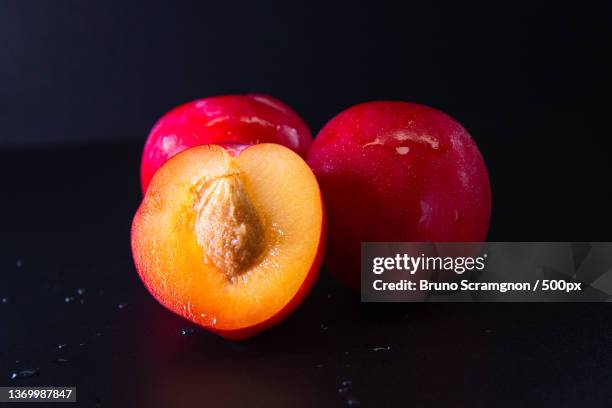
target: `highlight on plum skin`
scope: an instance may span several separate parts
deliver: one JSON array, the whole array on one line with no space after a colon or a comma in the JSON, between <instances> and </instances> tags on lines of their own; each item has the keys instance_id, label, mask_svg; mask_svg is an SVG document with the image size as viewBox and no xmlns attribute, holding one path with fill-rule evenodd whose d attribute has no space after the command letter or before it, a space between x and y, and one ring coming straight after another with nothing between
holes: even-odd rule
<instances>
[{"instance_id":1,"label":"highlight on plum skin","mask_svg":"<svg viewBox=\"0 0 612 408\"><path fill-rule=\"evenodd\" d=\"M316 178L304 160L291 150L280 145L264 143L250 146L214 145L197 146L187 149L168 160L154 175L132 224L131 243L136 269L149 292L165 307L213 332L230 339L245 339L282 321L300 305L317 279L325 245L326 222L322 198Z\"/></svg>"},{"instance_id":2,"label":"highlight on plum skin","mask_svg":"<svg viewBox=\"0 0 612 408\"><path fill-rule=\"evenodd\" d=\"M341 281L356 290L360 288L360 242L429 242L482 241L486 239L491 211L491 193L487 169L477 146L469 134L458 122L438 110L418 104L395 101L377 101L359 104L345 110L329 121L316 137L308 156L308 162L318 179L324 197L328 219L328 243L324 263L327 269Z\"/></svg>"},{"instance_id":3,"label":"highlight on plum skin","mask_svg":"<svg viewBox=\"0 0 612 408\"><path fill-rule=\"evenodd\" d=\"M268 95L260 94L245 94L211 97L197 100L180 105L163 115L154 126L150 132L143 152L141 166L141 186L144 193L155 171L172 156L190 147L208 144L234 144L277 143L289 148L305 159L312 140L312 135L305 123L291 108L281 101Z\"/></svg>"}]
</instances>

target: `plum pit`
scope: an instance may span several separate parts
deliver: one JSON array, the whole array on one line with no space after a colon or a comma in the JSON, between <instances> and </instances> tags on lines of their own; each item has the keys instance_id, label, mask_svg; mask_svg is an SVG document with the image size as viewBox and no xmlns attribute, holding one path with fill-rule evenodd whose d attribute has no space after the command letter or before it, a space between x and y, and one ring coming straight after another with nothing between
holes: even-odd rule
<instances>
[{"instance_id":1,"label":"plum pit","mask_svg":"<svg viewBox=\"0 0 612 408\"><path fill-rule=\"evenodd\" d=\"M200 184L196 191L198 197L194 201L194 209L196 213L194 229L198 243L202 249L205 263L213 265L223 272L230 281L249 268L262 252L264 247L264 238L263 226L257 211L247 196L240 171L232 169L227 174L210 178L205 178Z\"/></svg>"}]
</instances>

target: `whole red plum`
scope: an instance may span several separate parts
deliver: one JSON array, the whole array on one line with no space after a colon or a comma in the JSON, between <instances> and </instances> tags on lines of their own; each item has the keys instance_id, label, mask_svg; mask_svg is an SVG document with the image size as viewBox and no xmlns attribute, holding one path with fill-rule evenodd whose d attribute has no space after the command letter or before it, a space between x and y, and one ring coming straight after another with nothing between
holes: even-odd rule
<instances>
[{"instance_id":1,"label":"whole red plum","mask_svg":"<svg viewBox=\"0 0 612 408\"><path fill-rule=\"evenodd\" d=\"M197 100L178 106L161 117L150 132L144 148L141 165L141 182L142 192L146 191L148 185L156 170L171 157L188 148L200 145L211 144L251 144L267 142L280 144L286 146L305 158L312 141L312 135L302 119L288 106L279 100L270 96L261 94L246 94L211 97Z\"/></svg>"},{"instance_id":2,"label":"whole red plum","mask_svg":"<svg viewBox=\"0 0 612 408\"><path fill-rule=\"evenodd\" d=\"M325 261L328 270L340 280L356 290L360 285L360 242L380 242L435 241L439 242L484 241L487 235L491 209L491 194L488 173L479 149L467 131L451 117L435 109L418 104L395 101L377 101L359 104L345 110L329 121L316 137L308 156L308 161L319 181L326 205L328 224L328 242Z\"/></svg>"}]
</instances>

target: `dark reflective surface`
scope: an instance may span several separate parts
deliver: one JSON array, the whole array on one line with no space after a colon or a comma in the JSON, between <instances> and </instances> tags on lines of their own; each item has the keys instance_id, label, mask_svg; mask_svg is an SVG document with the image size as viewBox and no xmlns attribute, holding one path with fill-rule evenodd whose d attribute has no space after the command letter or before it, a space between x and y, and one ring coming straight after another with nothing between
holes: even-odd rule
<instances>
[{"instance_id":1,"label":"dark reflective surface","mask_svg":"<svg viewBox=\"0 0 612 408\"><path fill-rule=\"evenodd\" d=\"M0 360L0 385L77 385L79 405L112 407L201 406L347 406L350 400L363 406L406 405L487 406L606 406L612 397L609 376L612 365L612 316L609 304L477 304L382 304L360 305L357 298L324 274L305 304L282 325L245 342L229 342L197 328L193 335L180 334L192 325L162 308L144 289L133 267L129 247L129 224L140 198L138 179L139 145L114 145L0 152L2 188L0 243ZM562 208L553 208L528 222L519 223L521 197L508 194L505 202L498 201L490 239L504 239L523 233L539 239L549 239ZM604 233L606 225L596 225L596 215L585 211L581 221L590 228L582 233ZM41 370L31 378L10 379L11 373L34 368ZM553 185L536 194L539 204L556 191ZM498 172L493 179L503 180L511 175ZM589 204L571 201L577 211ZM522 190L536 189L534 180Z\"/></svg>"}]
</instances>

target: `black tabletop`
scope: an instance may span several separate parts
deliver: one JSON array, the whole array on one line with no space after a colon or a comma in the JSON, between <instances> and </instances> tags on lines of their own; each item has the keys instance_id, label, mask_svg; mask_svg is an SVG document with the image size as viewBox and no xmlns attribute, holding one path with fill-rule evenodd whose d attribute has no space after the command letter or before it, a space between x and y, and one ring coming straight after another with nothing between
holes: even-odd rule
<instances>
[{"instance_id":1,"label":"black tabletop","mask_svg":"<svg viewBox=\"0 0 612 408\"><path fill-rule=\"evenodd\" d=\"M489 241L612 241L610 141L610 1L552 2L376 1L372 2L294 1L225 1L173 2L162 0L64 2L0 1L0 363L0 386L77 386L77 404L68 406L133 407L301 406L603 407L612 406L612 309L609 304L366 304L322 270L320 279L302 306L282 324L243 342L224 340L167 311L146 291L135 270L130 251L130 223L141 198L138 176L143 141L158 117L180 103L216 95L255 92L271 93L296 109L315 135L330 118L353 104L373 100L404 100L430 105L456 118L473 136L489 169L493 200Z\"/></svg>"},{"instance_id":2,"label":"black tabletop","mask_svg":"<svg viewBox=\"0 0 612 408\"><path fill-rule=\"evenodd\" d=\"M109 145L6 151L0 154L2 181L2 216L0 266L0 386L76 386L79 406L129 407L182 406L434 406L607 406L612 396L609 380L612 367L612 313L608 304L360 304L359 298L322 271L320 280L303 305L284 323L244 342L228 341L203 330L164 309L148 294L134 270L129 245L130 222L140 199L138 176L140 145ZM515 232L494 219L491 233L495 238ZM10 378L17 372L26 378ZM499 211L513 208L510 202Z\"/></svg>"}]
</instances>

